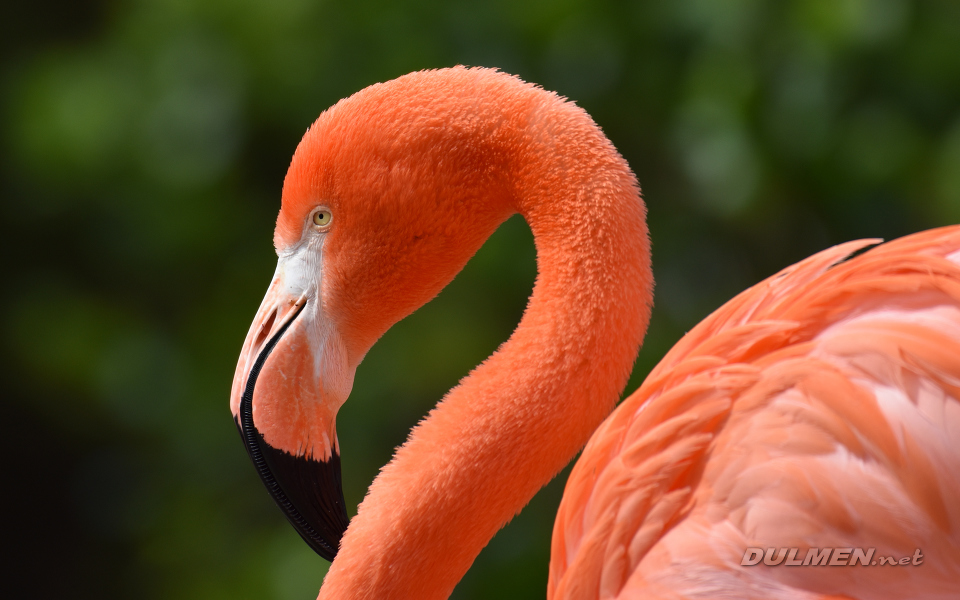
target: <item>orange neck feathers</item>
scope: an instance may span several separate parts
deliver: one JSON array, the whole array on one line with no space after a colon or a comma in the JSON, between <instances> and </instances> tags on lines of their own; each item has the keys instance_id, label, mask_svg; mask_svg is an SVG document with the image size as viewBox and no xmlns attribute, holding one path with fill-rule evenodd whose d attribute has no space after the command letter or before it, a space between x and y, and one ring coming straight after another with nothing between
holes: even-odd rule
<instances>
[{"instance_id":1,"label":"orange neck feathers","mask_svg":"<svg viewBox=\"0 0 960 600\"><path fill-rule=\"evenodd\" d=\"M418 426L373 483L343 539L341 549L326 578L320 598L446 598L492 536L569 462L615 405L625 385L648 322L652 283L644 208L636 180L623 159L585 112L553 94L492 70L457 68L413 74L360 92L324 113L300 145L284 186L284 207L276 229L279 249L298 237L304 213L319 198L376 202L381 219L385 203L398 206L397 219L412 211L416 217L405 236L380 236L376 245L350 238L350 229L380 227L370 211L350 213L346 205L332 208L341 227L324 242L324 307L337 321L353 365L388 327L439 292L497 226L513 212L522 213L535 235L539 274L526 311L513 336L451 391ZM357 264L380 251L402 257L359 283L343 284Z\"/></svg>"}]
</instances>

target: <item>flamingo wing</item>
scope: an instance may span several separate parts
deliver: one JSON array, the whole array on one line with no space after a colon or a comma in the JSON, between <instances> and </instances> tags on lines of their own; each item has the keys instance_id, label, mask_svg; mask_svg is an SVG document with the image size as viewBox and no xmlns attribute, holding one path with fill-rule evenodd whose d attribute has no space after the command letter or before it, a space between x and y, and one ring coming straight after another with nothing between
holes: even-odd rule
<instances>
[{"instance_id":1,"label":"flamingo wing","mask_svg":"<svg viewBox=\"0 0 960 600\"><path fill-rule=\"evenodd\" d=\"M960 570L960 404L960 227L947 227L899 239L845 260L874 241L851 242L823 251L745 291L692 329L593 435L570 477L554 530L549 598L578 598L955 598ZM740 566L748 548L798 548L802 559L808 548L875 548L875 556L911 557L919 549L924 557L920 566Z\"/></svg>"}]
</instances>

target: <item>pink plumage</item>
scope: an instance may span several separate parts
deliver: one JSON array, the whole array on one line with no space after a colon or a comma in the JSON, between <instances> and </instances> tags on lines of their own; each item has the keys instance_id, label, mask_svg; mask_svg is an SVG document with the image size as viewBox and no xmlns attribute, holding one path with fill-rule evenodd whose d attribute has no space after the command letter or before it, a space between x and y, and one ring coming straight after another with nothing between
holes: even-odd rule
<instances>
[{"instance_id":1,"label":"pink plumage","mask_svg":"<svg viewBox=\"0 0 960 600\"><path fill-rule=\"evenodd\" d=\"M649 315L652 281L644 205L628 165L585 112L554 94L492 70L458 68L412 74L362 91L325 112L304 137L288 170L275 239L280 258L277 274L246 340L230 402L262 479L304 539L333 562L319 597L339 599L446 598L488 540L589 441L569 480L554 532L548 597L552 600L742 598L816 599L957 598L960 567L960 227L945 228L890 242L852 256L870 241L852 242L819 253L740 294L687 334L657 366L640 389L612 411L630 373ZM499 224L515 212L523 215L535 235L539 274L526 313L511 338L444 397L379 474L348 529L339 491L339 448L334 427L336 412L349 393L355 368L378 337L446 285ZM922 564L795 565L809 548L857 551L860 561L923 554ZM760 548L767 564L745 565L745 552ZM293 484L274 474L270 461L297 474ZM323 486L303 478L308 471L326 479Z\"/></svg>"},{"instance_id":2,"label":"pink plumage","mask_svg":"<svg viewBox=\"0 0 960 600\"><path fill-rule=\"evenodd\" d=\"M694 328L665 357L638 391L626 399L595 433L569 479L554 534L551 568L551 598L774 598L788 600L836 596L866 600L886 598L956 598L960 587L960 401L960 227L924 232L878 246L849 261L840 261L869 241L853 242L823 251L740 294ZM747 547L799 549L801 559L810 548L875 548L874 557L907 557L922 549L922 565L896 566L741 566L741 559Z\"/></svg>"}]
</instances>

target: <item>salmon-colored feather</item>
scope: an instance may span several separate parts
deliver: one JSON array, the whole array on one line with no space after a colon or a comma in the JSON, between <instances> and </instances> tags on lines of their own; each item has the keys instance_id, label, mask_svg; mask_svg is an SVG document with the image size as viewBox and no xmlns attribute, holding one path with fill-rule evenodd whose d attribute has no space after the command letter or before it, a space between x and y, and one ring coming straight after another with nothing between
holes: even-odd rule
<instances>
[{"instance_id":1,"label":"salmon-colored feather","mask_svg":"<svg viewBox=\"0 0 960 600\"><path fill-rule=\"evenodd\" d=\"M836 264L859 246L848 244L827 250L774 276L736 297L688 333L667 355L637 392L627 398L595 433L570 476L555 528L550 579L551 598L817 598L828 593L847 598L956 598L960 577L960 336L960 227L925 232L876 247L849 261ZM922 547L923 568L741 567L740 561L746 547L876 547L877 555L909 556Z\"/></svg>"}]
</instances>

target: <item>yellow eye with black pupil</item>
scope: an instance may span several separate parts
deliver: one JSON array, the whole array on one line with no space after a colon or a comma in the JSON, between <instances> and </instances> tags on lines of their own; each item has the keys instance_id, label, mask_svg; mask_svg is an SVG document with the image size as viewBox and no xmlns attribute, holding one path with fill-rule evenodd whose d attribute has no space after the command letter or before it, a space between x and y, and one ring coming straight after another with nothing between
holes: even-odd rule
<instances>
[{"instance_id":1,"label":"yellow eye with black pupil","mask_svg":"<svg viewBox=\"0 0 960 600\"><path fill-rule=\"evenodd\" d=\"M329 225L332 219L332 213L327 209L320 209L313 213L312 219L314 224L318 227L325 227Z\"/></svg>"}]
</instances>

